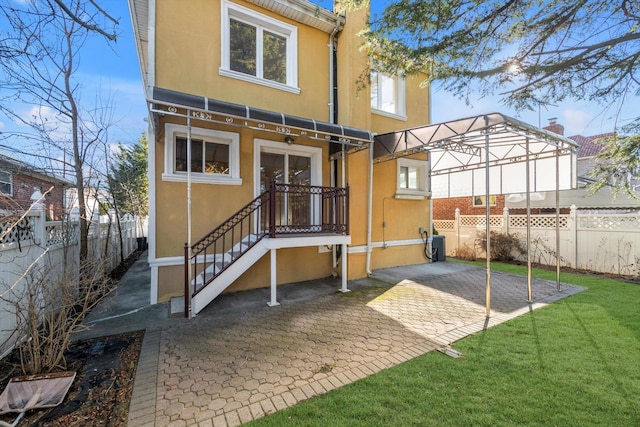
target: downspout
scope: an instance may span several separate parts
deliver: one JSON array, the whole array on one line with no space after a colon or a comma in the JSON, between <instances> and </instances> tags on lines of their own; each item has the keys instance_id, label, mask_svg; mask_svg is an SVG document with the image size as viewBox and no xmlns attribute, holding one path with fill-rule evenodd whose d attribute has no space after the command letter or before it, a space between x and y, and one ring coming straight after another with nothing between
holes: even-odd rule
<instances>
[{"instance_id":1,"label":"downspout","mask_svg":"<svg viewBox=\"0 0 640 427\"><path fill-rule=\"evenodd\" d=\"M337 22L330 36L328 45L329 49L329 75L330 79L329 107L329 123L336 123L338 111L337 108L337 64L335 44L335 38L340 29L340 23Z\"/></svg>"},{"instance_id":2,"label":"downspout","mask_svg":"<svg viewBox=\"0 0 640 427\"><path fill-rule=\"evenodd\" d=\"M337 123L337 118L337 64L335 42L335 38L340 29L340 23L337 22L329 38L328 48L329 58L329 123ZM332 265L335 270L338 264L337 249L337 245L332 245ZM331 178L333 180L332 185L337 186L336 178L337 170L337 165L334 160L334 166ZM344 171L344 154L342 157L342 186L344 187L345 182ZM346 256L346 254L341 254L341 256Z\"/></svg>"},{"instance_id":3,"label":"downspout","mask_svg":"<svg viewBox=\"0 0 640 427\"><path fill-rule=\"evenodd\" d=\"M368 191L368 198L367 203L368 207L367 218L367 236L366 259L366 273L368 277L374 276L371 270L372 235L372 215L373 193L373 169L374 151L373 146L374 142L371 142L369 146L369 168Z\"/></svg>"}]
</instances>

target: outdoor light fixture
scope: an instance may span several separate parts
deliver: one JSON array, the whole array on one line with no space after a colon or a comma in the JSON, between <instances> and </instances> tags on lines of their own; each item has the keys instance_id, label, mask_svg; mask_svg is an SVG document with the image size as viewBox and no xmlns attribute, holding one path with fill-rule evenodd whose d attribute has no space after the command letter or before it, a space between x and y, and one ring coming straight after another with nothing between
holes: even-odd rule
<instances>
[{"instance_id":1,"label":"outdoor light fixture","mask_svg":"<svg viewBox=\"0 0 640 427\"><path fill-rule=\"evenodd\" d=\"M287 135L284 140L286 143L290 145L294 143L294 139L289 135Z\"/></svg>"}]
</instances>

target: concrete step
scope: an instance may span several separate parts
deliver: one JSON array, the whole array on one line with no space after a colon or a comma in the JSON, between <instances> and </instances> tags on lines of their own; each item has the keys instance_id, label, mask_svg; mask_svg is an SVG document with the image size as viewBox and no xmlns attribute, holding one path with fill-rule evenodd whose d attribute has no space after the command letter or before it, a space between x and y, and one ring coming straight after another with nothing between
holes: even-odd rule
<instances>
[{"instance_id":1,"label":"concrete step","mask_svg":"<svg viewBox=\"0 0 640 427\"><path fill-rule=\"evenodd\" d=\"M178 296L176 297L172 297L170 301L169 310L169 316L174 318L179 317L184 317L184 296Z\"/></svg>"}]
</instances>

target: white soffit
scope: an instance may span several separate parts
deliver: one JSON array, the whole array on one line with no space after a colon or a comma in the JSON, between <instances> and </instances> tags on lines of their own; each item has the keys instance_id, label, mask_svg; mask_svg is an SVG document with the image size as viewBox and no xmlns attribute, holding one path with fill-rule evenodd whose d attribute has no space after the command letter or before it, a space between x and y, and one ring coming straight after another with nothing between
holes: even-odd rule
<instances>
[{"instance_id":1,"label":"white soffit","mask_svg":"<svg viewBox=\"0 0 640 427\"><path fill-rule=\"evenodd\" d=\"M308 1L304 0L247 0L248 2L256 5L298 22L323 31L329 34L333 32L337 26L340 28L345 24L345 18Z\"/></svg>"},{"instance_id":2,"label":"white soffit","mask_svg":"<svg viewBox=\"0 0 640 427\"><path fill-rule=\"evenodd\" d=\"M552 133L499 113L492 113L375 136L374 159L381 161L422 151L429 152L431 161L431 185L433 198L443 198L486 194L486 177L489 176L489 194L526 192L526 180L527 160L530 179L530 191L548 191L556 188L556 155L559 163L558 174L559 188L573 188L575 184L575 160L577 144L568 138ZM487 172L487 156L490 166Z\"/></svg>"}]
</instances>

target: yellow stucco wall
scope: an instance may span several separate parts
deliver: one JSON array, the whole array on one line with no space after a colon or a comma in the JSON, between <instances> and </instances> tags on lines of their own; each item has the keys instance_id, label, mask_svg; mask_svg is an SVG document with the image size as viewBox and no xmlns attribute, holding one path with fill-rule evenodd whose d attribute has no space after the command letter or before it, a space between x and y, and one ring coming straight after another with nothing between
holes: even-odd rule
<instances>
[{"instance_id":1,"label":"yellow stucco wall","mask_svg":"<svg viewBox=\"0 0 640 427\"><path fill-rule=\"evenodd\" d=\"M219 1L203 0L163 0L156 2L156 25L155 86L212 98L324 121L329 121L329 52L328 48L329 34L286 18L246 2L238 0L234 3L254 10L285 23L298 26L298 79L299 95L220 75L221 57L220 47L221 41L221 7Z\"/></svg>"},{"instance_id":2,"label":"yellow stucco wall","mask_svg":"<svg viewBox=\"0 0 640 427\"><path fill-rule=\"evenodd\" d=\"M281 249L277 250L277 285L322 278L330 276L333 271L331 253L318 253L318 247L312 247ZM270 286L270 255L268 254L263 257L246 272L235 281L225 292L231 292L266 287ZM159 267L158 302L168 301L172 296L180 296L184 294L184 265Z\"/></svg>"},{"instance_id":3,"label":"yellow stucco wall","mask_svg":"<svg viewBox=\"0 0 640 427\"><path fill-rule=\"evenodd\" d=\"M323 121L329 121L329 35L240 0L236 3L298 27L298 79L299 95L219 75L220 62L220 2L207 0L164 0L156 2L155 85L163 88ZM428 89L417 89L424 76L406 78L406 100L407 120L396 120L371 113L369 87L358 89L358 77L367 68L368 56L360 48L362 40L355 36L365 25L368 15L367 11L347 12L347 24L338 37L338 123L380 133L426 124L429 116ZM240 173L243 185L192 184L193 240L198 239L254 198L254 137L282 142L283 136L244 128L207 124L193 120L193 126L240 133ZM419 239L417 227L428 227L428 200L393 200L396 182L396 161L374 165L374 193L372 231L373 241ZM156 258L182 257L187 234L186 183L162 181L164 169L164 122L169 121L184 124L177 119L163 117L156 136L155 165ZM362 150L347 157L346 180L350 188L350 220L352 247L365 245L367 236L369 150ZM278 284L328 277L332 272L331 253L318 253L318 247L278 250ZM371 267L375 268L423 262L421 244L373 250ZM176 265L159 267L158 297L160 302L183 292L183 266ZM228 290L234 291L269 285L269 258L268 254L237 280ZM296 144L322 147L322 184L330 185L329 143L296 138ZM349 255L349 278L363 277L366 273L366 255L360 252ZM382 228L383 216L387 226ZM340 160L335 166L340 170Z\"/></svg>"}]
</instances>

